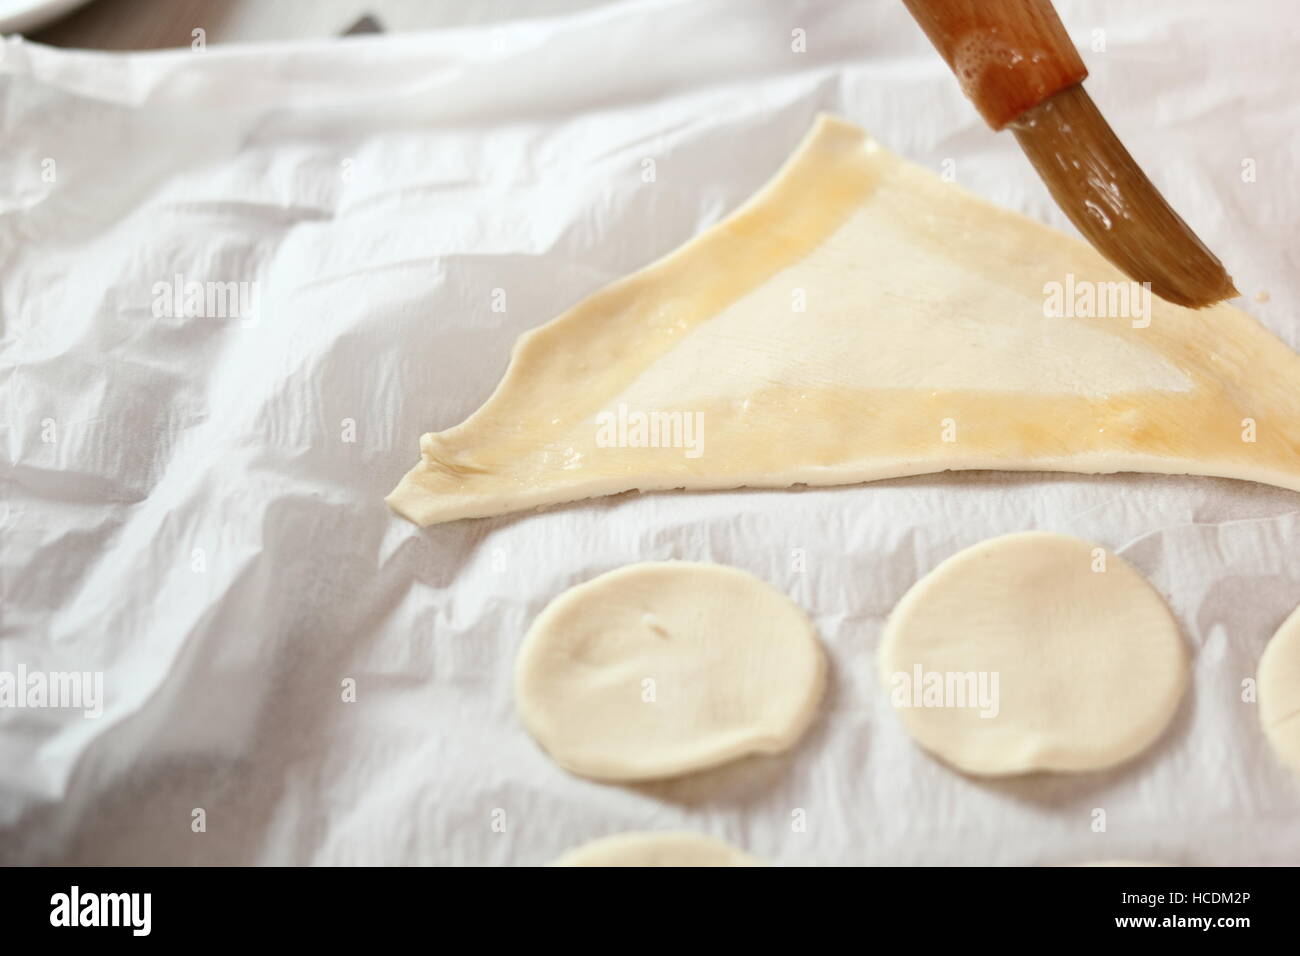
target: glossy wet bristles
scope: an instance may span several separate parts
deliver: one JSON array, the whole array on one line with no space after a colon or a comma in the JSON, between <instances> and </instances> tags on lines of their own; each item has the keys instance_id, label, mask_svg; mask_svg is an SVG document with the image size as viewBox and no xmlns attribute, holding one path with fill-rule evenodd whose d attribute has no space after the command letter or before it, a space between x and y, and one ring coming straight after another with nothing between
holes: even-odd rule
<instances>
[{"instance_id":1,"label":"glossy wet bristles","mask_svg":"<svg viewBox=\"0 0 1300 956\"><path fill-rule=\"evenodd\" d=\"M1168 204L1116 136L1081 85L1074 84L1022 114L1010 127L1061 209L1099 252L1137 282L1149 282L1153 292L1169 302L1198 309L1239 294L1222 264Z\"/></svg>"}]
</instances>

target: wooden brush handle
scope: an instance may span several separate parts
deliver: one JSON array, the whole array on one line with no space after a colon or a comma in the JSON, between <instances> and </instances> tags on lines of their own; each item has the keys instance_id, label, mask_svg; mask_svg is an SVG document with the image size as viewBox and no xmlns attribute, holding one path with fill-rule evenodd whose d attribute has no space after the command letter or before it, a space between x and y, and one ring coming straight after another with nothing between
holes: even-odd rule
<instances>
[{"instance_id":1,"label":"wooden brush handle","mask_svg":"<svg viewBox=\"0 0 1300 956\"><path fill-rule=\"evenodd\" d=\"M957 77L962 89L991 127L997 130L1059 91L1082 81L1088 72L1049 0L902 0Z\"/></svg>"}]
</instances>

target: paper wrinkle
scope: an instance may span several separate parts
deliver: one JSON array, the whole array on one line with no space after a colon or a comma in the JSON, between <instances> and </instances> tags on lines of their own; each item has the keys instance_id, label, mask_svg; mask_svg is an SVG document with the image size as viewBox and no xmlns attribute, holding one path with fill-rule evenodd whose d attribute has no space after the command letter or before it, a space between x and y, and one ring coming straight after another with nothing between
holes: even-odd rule
<instances>
[{"instance_id":1,"label":"paper wrinkle","mask_svg":"<svg viewBox=\"0 0 1300 956\"><path fill-rule=\"evenodd\" d=\"M102 669L106 702L97 721L55 709L0 711L0 862L541 864L592 838L632 829L697 829L773 863L1056 864L1117 857L1209 865L1300 860L1300 783L1276 761L1241 691L1268 639L1300 600L1300 502L1293 493L1236 481L1148 475L946 473L845 488L622 496L420 531L390 514L381 499L417 457L419 435L463 421L496 387L515 339L612 280L656 260L741 204L775 172L821 110L846 116L893 150L995 201L1072 231L1009 138L989 133L901 4L641 0L566 18L440 33L129 55L54 50L8 38L0 58L0 422L5 430L0 668ZM1173 727L1150 752L1112 773L983 783L954 773L916 748L878 688L875 652L886 616L910 585L948 556L991 535L1036 529L1075 534L1118 550L1169 600L1193 654L1193 688ZM513 713L513 656L533 617L563 589L629 562L673 559L717 561L750 571L790 596L815 620L831 660L825 708L795 750L656 785L607 786L565 775L531 741ZM1143 5L1109 1L1058 5L1091 70L1091 93L1179 211L1229 266L1251 312L1294 347L1300 339L1292 229L1300 209L1291 138L1300 121L1300 86L1284 31L1291 5L1278 0L1237 18L1210 0ZM154 317L152 287L175 277L260 282L254 320ZM1108 833L1090 831L1093 808L1107 809ZM208 833L191 832L193 809L206 810ZM806 31L807 52L791 52L792 30ZM1105 30L1106 52L1091 52L1092 30ZM791 830L794 809L807 811L807 832Z\"/></svg>"}]
</instances>

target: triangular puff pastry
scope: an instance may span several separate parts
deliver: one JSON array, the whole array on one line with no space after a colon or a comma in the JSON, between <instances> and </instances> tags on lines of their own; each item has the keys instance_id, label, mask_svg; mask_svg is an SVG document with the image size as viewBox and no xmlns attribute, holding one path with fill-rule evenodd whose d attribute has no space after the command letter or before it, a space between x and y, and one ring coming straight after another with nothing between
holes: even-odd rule
<instances>
[{"instance_id":1,"label":"triangular puff pastry","mask_svg":"<svg viewBox=\"0 0 1300 956\"><path fill-rule=\"evenodd\" d=\"M775 179L733 215L646 269L611 285L518 340L506 375L486 404L460 425L421 438L421 460L386 499L394 510L422 526L628 491L844 484L946 470L975 469L1189 473L1247 479L1300 490L1300 358L1245 313L1224 304L1194 312L1151 298L1146 307L1125 278L1083 242L987 203L886 151L851 124L824 116Z\"/></svg>"}]
</instances>

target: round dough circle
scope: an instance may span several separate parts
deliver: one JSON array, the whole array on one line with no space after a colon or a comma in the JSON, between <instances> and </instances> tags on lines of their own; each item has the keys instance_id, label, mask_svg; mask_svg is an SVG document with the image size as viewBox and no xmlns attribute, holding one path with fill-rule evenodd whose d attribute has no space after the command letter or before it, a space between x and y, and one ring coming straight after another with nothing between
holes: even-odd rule
<instances>
[{"instance_id":1,"label":"round dough circle","mask_svg":"<svg viewBox=\"0 0 1300 956\"><path fill-rule=\"evenodd\" d=\"M754 858L720 841L693 832L634 832L615 835L590 842L570 851L555 862L554 866L593 867L744 867L765 865Z\"/></svg>"},{"instance_id":2,"label":"round dough circle","mask_svg":"<svg viewBox=\"0 0 1300 956\"><path fill-rule=\"evenodd\" d=\"M1280 759L1291 768L1300 771L1300 607L1282 625L1267 646L1258 666L1258 704L1261 723L1268 739Z\"/></svg>"},{"instance_id":3,"label":"round dough circle","mask_svg":"<svg viewBox=\"0 0 1300 956\"><path fill-rule=\"evenodd\" d=\"M880 653L881 675L891 702L918 743L961 771L982 775L1008 775L1039 771L1088 771L1118 764L1142 751L1158 737L1174 715L1188 680L1187 654L1175 620L1157 592L1126 561L1092 544L1064 535L1032 532L1003 536L980 543L946 560L909 590L887 623Z\"/></svg>"},{"instance_id":4,"label":"round dough circle","mask_svg":"<svg viewBox=\"0 0 1300 956\"><path fill-rule=\"evenodd\" d=\"M718 765L750 753L774 753L790 748L810 723L825 686L825 659L811 621L791 600L751 574L721 565L673 561L636 564L610 572L562 593L539 615L522 644L515 667L516 706L526 727L557 763L576 774L602 780L632 781L671 777Z\"/></svg>"}]
</instances>

